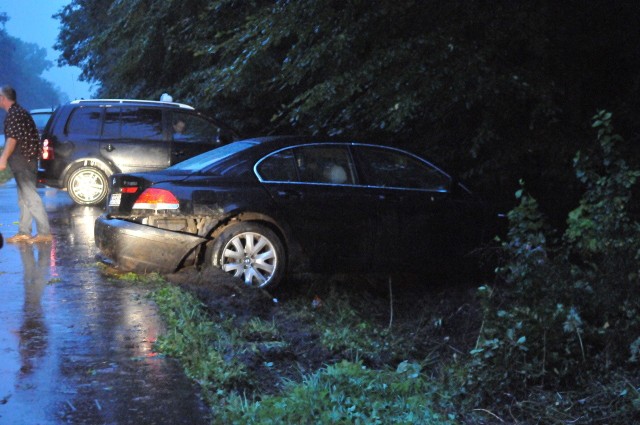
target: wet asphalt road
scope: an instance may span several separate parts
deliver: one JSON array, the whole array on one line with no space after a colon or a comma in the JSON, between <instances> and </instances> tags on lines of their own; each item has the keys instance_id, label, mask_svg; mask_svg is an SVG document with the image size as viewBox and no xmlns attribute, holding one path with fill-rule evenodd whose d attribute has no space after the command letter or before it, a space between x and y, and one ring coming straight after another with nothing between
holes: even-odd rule
<instances>
[{"instance_id":1,"label":"wet asphalt road","mask_svg":"<svg viewBox=\"0 0 640 425\"><path fill-rule=\"evenodd\" d=\"M6 244L0 251L0 424L208 424L207 410L200 398L196 386L187 379L175 361L156 355L152 344L163 328L153 304L147 297L149 290L142 285L114 281L102 272L96 260L97 249L94 244L93 224L101 209L75 206L65 192L50 189L40 189L50 218L54 240L50 245ZM17 232L18 211L15 184L12 180L0 187L0 230L6 239Z\"/></svg>"}]
</instances>

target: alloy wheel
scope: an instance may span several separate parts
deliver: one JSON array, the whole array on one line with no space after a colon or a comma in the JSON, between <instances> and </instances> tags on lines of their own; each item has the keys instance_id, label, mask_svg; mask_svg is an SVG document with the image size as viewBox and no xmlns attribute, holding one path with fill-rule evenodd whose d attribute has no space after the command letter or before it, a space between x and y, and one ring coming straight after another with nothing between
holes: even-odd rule
<instances>
[{"instance_id":1,"label":"alloy wheel","mask_svg":"<svg viewBox=\"0 0 640 425\"><path fill-rule=\"evenodd\" d=\"M67 188L70 195L75 202L82 205L97 205L105 199L107 192L107 183L105 175L99 170L87 167L84 167L77 170L70 176Z\"/></svg>"},{"instance_id":2,"label":"alloy wheel","mask_svg":"<svg viewBox=\"0 0 640 425\"><path fill-rule=\"evenodd\" d=\"M265 236L259 233L253 232L244 232L236 235L229 240L222 250L221 261L221 267L223 271L233 274L234 277L241 277L247 285L261 287L267 285L274 274L278 265L278 255L273 243Z\"/></svg>"}]
</instances>

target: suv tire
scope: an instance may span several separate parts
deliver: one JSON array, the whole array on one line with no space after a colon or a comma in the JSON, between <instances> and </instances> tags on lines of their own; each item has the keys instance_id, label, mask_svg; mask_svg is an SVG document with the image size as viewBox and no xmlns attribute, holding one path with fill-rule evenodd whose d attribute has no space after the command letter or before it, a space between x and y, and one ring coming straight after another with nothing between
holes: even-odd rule
<instances>
[{"instance_id":1,"label":"suv tire","mask_svg":"<svg viewBox=\"0 0 640 425\"><path fill-rule=\"evenodd\" d=\"M66 186L68 193L74 202L80 205L99 205L106 199L108 192L108 186L107 177L103 171L93 167L81 167L74 170L69 176Z\"/></svg>"}]
</instances>

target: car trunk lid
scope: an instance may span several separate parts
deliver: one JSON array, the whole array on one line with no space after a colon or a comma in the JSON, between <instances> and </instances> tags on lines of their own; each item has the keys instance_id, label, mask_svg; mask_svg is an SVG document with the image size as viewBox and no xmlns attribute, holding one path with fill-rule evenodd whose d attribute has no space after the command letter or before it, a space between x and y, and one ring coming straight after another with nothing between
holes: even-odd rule
<instances>
[{"instance_id":1,"label":"car trunk lid","mask_svg":"<svg viewBox=\"0 0 640 425\"><path fill-rule=\"evenodd\" d=\"M141 209L145 206L149 209L177 209L178 205L178 200L170 192L159 189L151 189L155 186L163 182L184 180L187 176L181 175L154 174L146 173L144 174L116 174L111 177L110 184L110 192L108 200L106 213L110 216L130 216L135 213L135 209Z\"/></svg>"}]
</instances>

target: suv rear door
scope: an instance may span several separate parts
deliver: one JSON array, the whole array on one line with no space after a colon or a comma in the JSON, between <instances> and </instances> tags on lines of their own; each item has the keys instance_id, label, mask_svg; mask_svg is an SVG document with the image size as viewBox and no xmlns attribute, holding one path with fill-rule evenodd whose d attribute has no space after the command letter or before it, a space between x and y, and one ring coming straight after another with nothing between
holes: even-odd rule
<instances>
[{"instance_id":1,"label":"suv rear door","mask_svg":"<svg viewBox=\"0 0 640 425\"><path fill-rule=\"evenodd\" d=\"M133 106L129 107L114 107L106 107L100 149L100 155L113 164L122 172L145 171L163 169L170 165L170 141L163 132L162 109Z\"/></svg>"}]
</instances>

